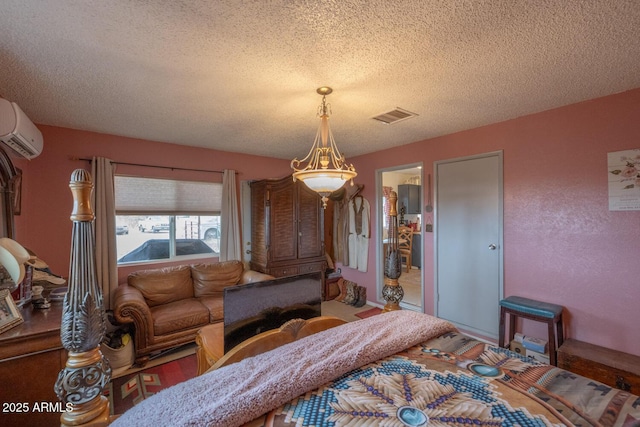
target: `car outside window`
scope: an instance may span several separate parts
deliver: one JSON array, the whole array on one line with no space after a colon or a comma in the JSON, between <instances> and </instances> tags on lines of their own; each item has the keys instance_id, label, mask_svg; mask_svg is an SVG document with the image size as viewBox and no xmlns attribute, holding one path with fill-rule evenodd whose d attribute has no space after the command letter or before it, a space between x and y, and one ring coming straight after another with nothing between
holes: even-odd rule
<instances>
[{"instance_id":1,"label":"car outside window","mask_svg":"<svg viewBox=\"0 0 640 427\"><path fill-rule=\"evenodd\" d=\"M116 215L116 236L118 264L141 263L156 261L165 261L180 258L200 258L218 256L220 247L220 215Z\"/></svg>"}]
</instances>

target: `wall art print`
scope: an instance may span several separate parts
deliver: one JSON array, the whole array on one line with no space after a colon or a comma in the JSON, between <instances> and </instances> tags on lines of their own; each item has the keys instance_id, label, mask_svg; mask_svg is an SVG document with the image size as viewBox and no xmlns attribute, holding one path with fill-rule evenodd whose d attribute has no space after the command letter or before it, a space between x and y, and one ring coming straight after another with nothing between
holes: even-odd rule
<instances>
[{"instance_id":1,"label":"wall art print","mask_svg":"<svg viewBox=\"0 0 640 427\"><path fill-rule=\"evenodd\" d=\"M608 175L609 207L609 211L619 211L640 210L640 149L633 149L608 153Z\"/></svg>"}]
</instances>

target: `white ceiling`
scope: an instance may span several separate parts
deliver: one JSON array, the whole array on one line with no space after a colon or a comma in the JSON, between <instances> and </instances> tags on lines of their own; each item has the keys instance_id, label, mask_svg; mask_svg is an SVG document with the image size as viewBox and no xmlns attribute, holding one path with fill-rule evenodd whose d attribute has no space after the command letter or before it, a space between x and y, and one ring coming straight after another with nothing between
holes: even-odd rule
<instances>
[{"instance_id":1,"label":"white ceiling","mask_svg":"<svg viewBox=\"0 0 640 427\"><path fill-rule=\"evenodd\" d=\"M391 1L329 0L325 1L83 0L3 0L0 9L0 95L19 104L35 123L283 158L304 157L312 144L318 124L316 111L321 99L315 88L324 85L333 86L331 126L340 150L349 157L496 122L581 101L640 87L640 0L427 1L423 0ZM398 107L417 113L418 117L392 125L382 125L370 117Z\"/></svg>"}]
</instances>

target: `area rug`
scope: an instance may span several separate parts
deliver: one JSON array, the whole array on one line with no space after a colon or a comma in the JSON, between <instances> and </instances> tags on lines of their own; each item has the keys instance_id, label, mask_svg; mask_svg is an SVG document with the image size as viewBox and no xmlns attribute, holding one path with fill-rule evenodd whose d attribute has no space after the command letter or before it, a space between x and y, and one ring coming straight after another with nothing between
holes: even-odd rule
<instances>
[{"instance_id":1,"label":"area rug","mask_svg":"<svg viewBox=\"0 0 640 427\"><path fill-rule=\"evenodd\" d=\"M357 313L355 313L355 317L356 316L363 319L366 318L376 315L380 314L382 311L382 309L375 307L374 308Z\"/></svg>"},{"instance_id":2,"label":"area rug","mask_svg":"<svg viewBox=\"0 0 640 427\"><path fill-rule=\"evenodd\" d=\"M110 410L112 415L117 414L121 414L138 403L152 395L164 389L184 381L195 377L197 373L197 359L195 353L188 356L166 363L144 370L117 378L111 381L103 393L110 400Z\"/></svg>"}]
</instances>

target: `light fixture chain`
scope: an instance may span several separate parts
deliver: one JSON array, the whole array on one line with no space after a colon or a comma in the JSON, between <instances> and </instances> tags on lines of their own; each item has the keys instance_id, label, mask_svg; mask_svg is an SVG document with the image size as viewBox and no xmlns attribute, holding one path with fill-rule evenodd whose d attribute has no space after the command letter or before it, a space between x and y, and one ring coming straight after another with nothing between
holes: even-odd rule
<instances>
[{"instance_id":1,"label":"light fixture chain","mask_svg":"<svg viewBox=\"0 0 640 427\"><path fill-rule=\"evenodd\" d=\"M326 102L326 95L323 95L323 97L321 103L318 107L317 117L321 117L325 115L328 117L332 114L331 105L331 104Z\"/></svg>"}]
</instances>

